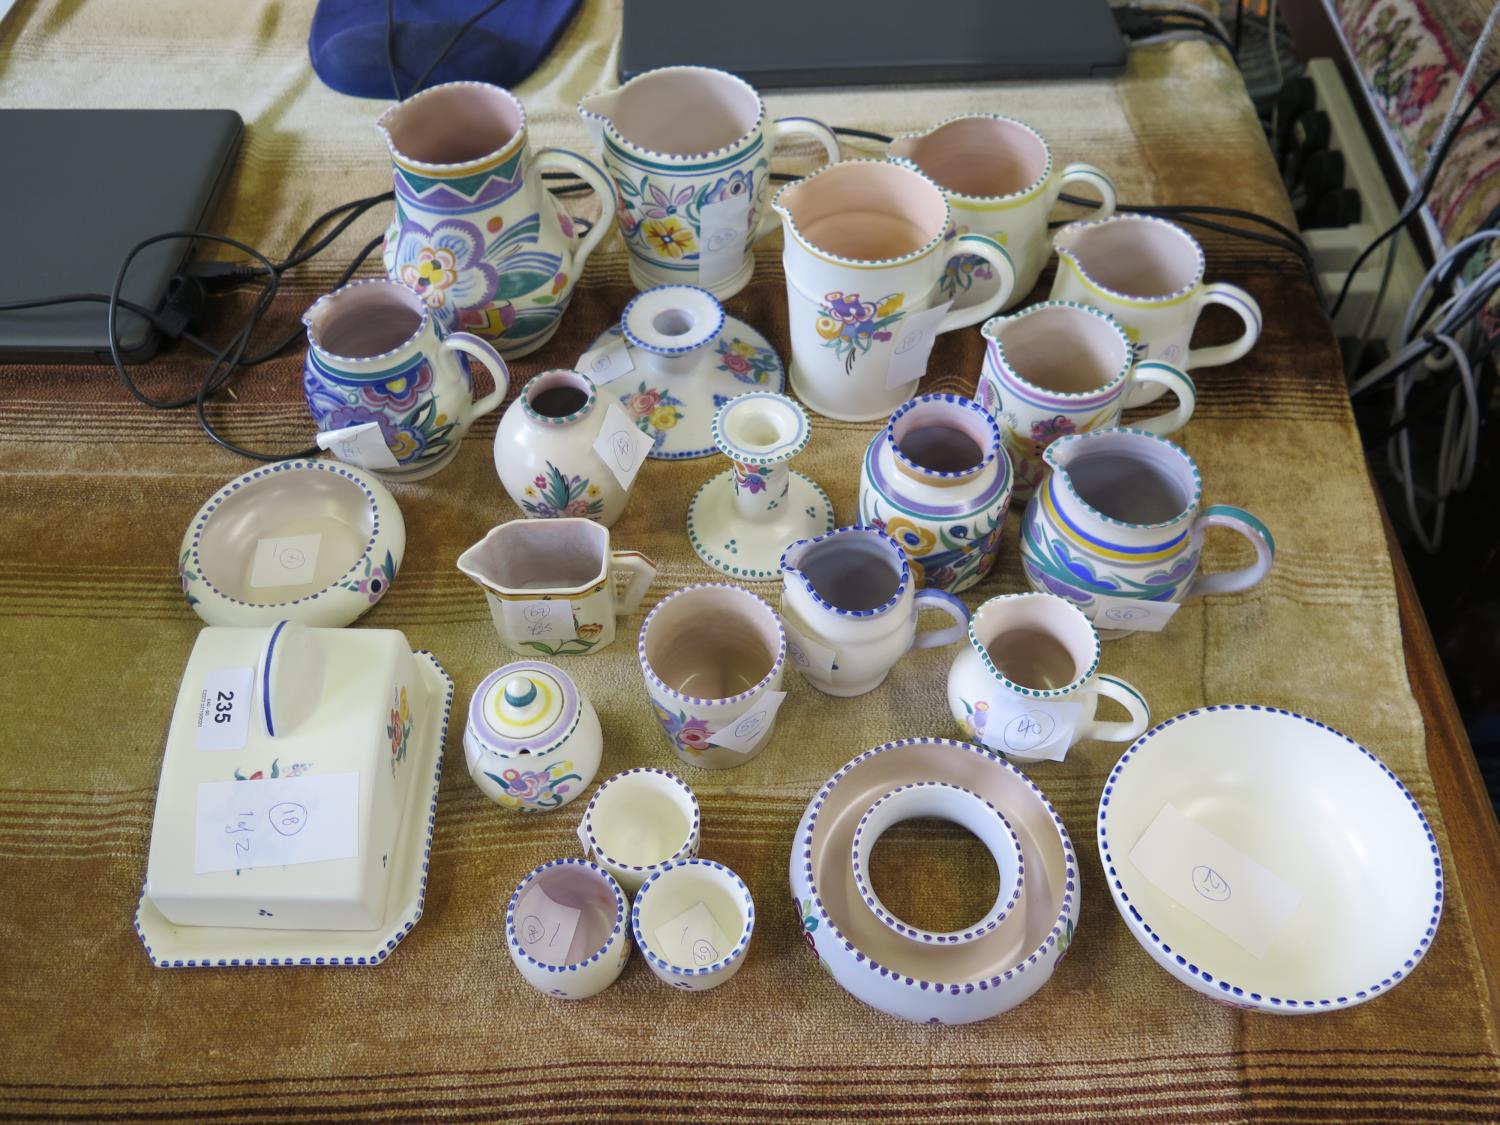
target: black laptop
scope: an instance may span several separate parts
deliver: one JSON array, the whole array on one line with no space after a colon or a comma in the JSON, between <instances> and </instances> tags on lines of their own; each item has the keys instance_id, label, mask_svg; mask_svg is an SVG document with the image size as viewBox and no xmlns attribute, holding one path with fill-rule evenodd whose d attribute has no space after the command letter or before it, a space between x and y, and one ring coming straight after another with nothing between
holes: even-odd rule
<instances>
[{"instance_id":1,"label":"black laptop","mask_svg":"<svg viewBox=\"0 0 1500 1125\"><path fill-rule=\"evenodd\" d=\"M0 215L4 217L9 268L0 271L0 304L64 294L110 292L125 254L140 240L169 231L204 229L227 179L244 126L238 113L224 110L46 110L0 109L0 152L5 154L7 173L0 177ZM0 363L37 362L92 363L108 357L105 305L80 303L25 311L0 311ZM128 274L121 296L144 307L160 309L171 280L190 251L185 240L157 244L140 253ZM158 348L158 333L144 318L122 310L117 331L125 358L134 362L148 358Z\"/></svg>"},{"instance_id":2,"label":"black laptop","mask_svg":"<svg viewBox=\"0 0 1500 1125\"><path fill-rule=\"evenodd\" d=\"M859 0L855 3L826 0L754 0L732 3L705 3L701 0L625 0L619 70L622 81L660 66L698 64L725 69L762 88L1107 77L1124 72L1127 47L1106 0Z\"/></svg>"}]
</instances>

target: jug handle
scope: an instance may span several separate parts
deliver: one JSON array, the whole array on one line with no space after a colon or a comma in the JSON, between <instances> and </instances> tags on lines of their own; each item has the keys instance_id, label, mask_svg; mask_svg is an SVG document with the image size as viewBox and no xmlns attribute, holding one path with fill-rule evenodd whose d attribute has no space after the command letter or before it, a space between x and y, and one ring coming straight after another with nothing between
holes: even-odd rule
<instances>
[{"instance_id":1,"label":"jug handle","mask_svg":"<svg viewBox=\"0 0 1500 1125\"><path fill-rule=\"evenodd\" d=\"M573 250L572 270L574 281L581 275L583 266L589 255L612 229L619 202L613 180L589 160L571 151L555 148L545 148L538 151L533 158L535 167L540 171L548 167L557 168L571 173L589 184L600 198L601 210L599 218L588 232L578 240Z\"/></svg>"},{"instance_id":2,"label":"jug handle","mask_svg":"<svg viewBox=\"0 0 1500 1125\"><path fill-rule=\"evenodd\" d=\"M1208 595L1230 593L1247 589L1259 583L1270 570L1274 560L1275 546L1271 532L1259 519L1247 511L1231 505L1210 505L1204 509L1193 528L1193 540L1200 541L1205 530L1211 527L1224 527L1237 532L1256 548L1257 560L1243 569L1211 575L1197 575L1188 588L1182 599Z\"/></svg>"},{"instance_id":3,"label":"jug handle","mask_svg":"<svg viewBox=\"0 0 1500 1125\"><path fill-rule=\"evenodd\" d=\"M964 602L953 594L929 587L916 593L914 601L916 610L929 609L944 613L954 620L954 625L943 628L918 632L914 635L911 650L941 647L957 642L966 635L970 613Z\"/></svg>"},{"instance_id":4,"label":"jug handle","mask_svg":"<svg viewBox=\"0 0 1500 1125\"><path fill-rule=\"evenodd\" d=\"M1143 361L1135 366L1131 379L1131 391L1139 383L1151 383L1164 387L1178 399L1178 406L1171 411L1145 419L1129 423L1130 427L1158 435L1167 435L1180 430L1191 419L1196 403L1196 387L1190 376L1179 368L1161 361Z\"/></svg>"},{"instance_id":5,"label":"jug handle","mask_svg":"<svg viewBox=\"0 0 1500 1125\"><path fill-rule=\"evenodd\" d=\"M950 311L937 326L935 335L976 324L997 314L1010 299L1016 283L1016 272L1010 255L993 238L973 233L959 236L950 252L949 257L967 254L987 260L997 271L1000 281L997 291L987 300L977 305Z\"/></svg>"},{"instance_id":6,"label":"jug handle","mask_svg":"<svg viewBox=\"0 0 1500 1125\"><path fill-rule=\"evenodd\" d=\"M637 610L647 590L657 574L657 568L653 561L638 552L628 551L613 551L611 555L611 576L615 603L614 610L617 615L625 615L633 613ZM623 572L629 577L622 591L620 582L615 580L617 572Z\"/></svg>"},{"instance_id":7,"label":"jug handle","mask_svg":"<svg viewBox=\"0 0 1500 1125\"><path fill-rule=\"evenodd\" d=\"M1113 742L1130 742L1139 737L1150 725L1150 709L1141 693L1124 679L1100 673L1093 684L1096 694L1113 700L1123 706L1131 716L1128 721L1109 721L1091 720L1080 727L1075 736L1075 741L1094 740Z\"/></svg>"},{"instance_id":8,"label":"jug handle","mask_svg":"<svg viewBox=\"0 0 1500 1125\"><path fill-rule=\"evenodd\" d=\"M828 163L837 163L840 158L839 141L831 128L816 119L801 117L787 117L774 120L768 131L767 151L771 153L780 140L799 135L810 136L824 148ZM768 207L759 222L751 241L755 242L780 226L780 216Z\"/></svg>"},{"instance_id":9,"label":"jug handle","mask_svg":"<svg viewBox=\"0 0 1500 1125\"><path fill-rule=\"evenodd\" d=\"M1073 183L1090 184L1097 190L1101 200L1100 205L1086 216L1091 221L1097 221L1110 217L1115 211L1117 204L1116 190L1112 180L1103 170L1094 165L1077 161L1064 167L1054 181L1051 189L1048 210L1054 206L1066 186Z\"/></svg>"},{"instance_id":10,"label":"jug handle","mask_svg":"<svg viewBox=\"0 0 1500 1125\"><path fill-rule=\"evenodd\" d=\"M1203 348L1189 349L1185 365L1189 369L1218 366L1233 362L1248 353L1257 341L1263 325L1263 317L1259 305L1249 293L1235 285L1218 282L1205 285L1196 296L1194 306L1194 324L1207 305L1216 304L1228 307L1238 315L1244 324L1246 331L1236 340L1226 344Z\"/></svg>"},{"instance_id":11,"label":"jug handle","mask_svg":"<svg viewBox=\"0 0 1500 1125\"><path fill-rule=\"evenodd\" d=\"M510 374L505 362L492 345L478 336L465 332L453 332L442 339L441 345L445 350L462 352L478 360L489 372L495 384L495 390L470 406L469 422L497 409L505 399L509 390Z\"/></svg>"}]
</instances>

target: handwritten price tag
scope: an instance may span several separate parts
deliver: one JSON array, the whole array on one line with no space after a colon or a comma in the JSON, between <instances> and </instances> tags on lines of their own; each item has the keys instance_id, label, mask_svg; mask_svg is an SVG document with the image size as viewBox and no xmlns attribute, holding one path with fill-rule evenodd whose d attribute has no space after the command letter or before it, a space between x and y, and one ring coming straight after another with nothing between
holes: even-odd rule
<instances>
[{"instance_id":1,"label":"handwritten price tag","mask_svg":"<svg viewBox=\"0 0 1500 1125\"><path fill-rule=\"evenodd\" d=\"M201 783L197 792L195 851L196 874L308 863L358 856L358 772L333 774L253 780Z\"/></svg>"},{"instance_id":2,"label":"handwritten price tag","mask_svg":"<svg viewBox=\"0 0 1500 1125\"><path fill-rule=\"evenodd\" d=\"M613 381L633 370L634 366L629 354L627 343L622 335L610 333L605 343L581 356L575 365L575 370L587 376L598 387Z\"/></svg>"},{"instance_id":3,"label":"handwritten price tag","mask_svg":"<svg viewBox=\"0 0 1500 1125\"><path fill-rule=\"evenodd\" d=\"M253 669L246 667L215 669L205 675L200 694L197 722L196 748L201 751L242 750L247 742L253 679Z\"/></svg>"},{"instance_id":4,"label":"handwritten price tag","mask_svg":"<svg viewBox=\"0 0 1500 1125\"><path fill-rule=\"evenodd\" d=\"M314 581L321 538L319 533L257 540L250 578L250 586L259 588L301 585Z\"/></svg>"},{"instance_id":5,"label":"handwritten price tag","mask_svg":"<svg viewBox=\"0 0 1500 1125\"><path fill-rule=\"evenodd\" d=\"M739 270L744 261L748 223L752 200L747 192L721 200L709 202L700 209L699 285L708 288L727 280Z\"/></svg>"},{"instance_id":6,"label":"handwritten price tag","mask_svg":"<svg viewBox=\"0 0 1500 1125\"><path fill-rule=\"evenodd\" d=\"M1101 629L1157 632L1162 630L1180 607L1180 603L1170 602L1158 602L1101 595L1096 597L1097 606L1094 616L1095 625Z\"/></svg>"},{"instance_id":7,"label":"handwritten price tag","mask_svg":"<svg viewBox=\"0 0 1500 1125\"><path fill-rule=\"evenodd\" d=\"M610 402L604 423L592 447L594 451L604 462L623 489L629 490L654 443L654 438L643 432L617 402Z\"/></svg>"},{"instance_id":8,"label":"handwritten price tag","mask_svg":"<svg viewBox=\"0 0 1500 1125\"><path fill-rule=\"evenodd\" d=\"M560 904L547 896L539 884L535 884L518 908L515 923L517 939L525 951L538 960L551 964L569 964L568 954L581 916L581 910Z\"/></svg>"},{"instance_id":9,"label":"handwritten price tag","mask_svg":"<svg viewBox=\"0 0 1500 1125\"><path fill-rule=\"evenodd\" d=\"M561 642L574 639L577 635L572 603L565 599L540 599L523 601L502 601L504 619L513 639L522 642L530 640Z\"/></svg>"},{"instance_id":10,"label":"handwritten price tag","mask_svg":"<svg viewBox=\"0 0 1500 1125\"><path fill-rule=\"evenodd\" d=\"M331 452L338 459L359 468L374 470L387 470L399 468L399 463L387 445L378 424L372 422L336 430L319 433L316 437L316 444L321 448Z\"/></svg>"},{"instance_id":11,"label":"handwritten price tag","mask_svg":"<svg viewBox=\"0 0 1500 1125\"><path fill-rule=\"evenodd\" d=\"M904 318L893 327L894 343L886 383L887 387L893 389L915 382L925 374L939 325L949 310L952 300Z\"/></svg>"},{"instance_id":12,"label":"handwritten price tag","mask_svg":"<svg viewBox=\"0 0 1500 1125\"><path fill-rule=\"evenodd\" d=\"M656 928L654 935L661 957L681 968L700 968L710 965L728 955L733 949L732 943L705 904L699 901L680 915Z\"/></svg>"},{"instance_id":13,"label":"handwritten price tag","mask_svg":"<svg viewBox=\"0 0 1500 1125\"><path fill-rule=\"evenodd\" d=\"M1006 694L987 700L988 710L979 736L986 746L1002 753L1034 760L1062 761L1072 743L1074 734L1083 712L1083 704L1076 702L1051 702L1020 698Z\"/></svg>"},{"instance_id":14,"label":"handwritten price tag","mask_svg":"<svg viewBox=\"0 0 1500 1125\"><path fill-rule=\"evenodd\" d=\"M837 654L835 649L820 642L807 637L783 615L783 625L786 635L789 661L805 674L825 679L831 675Z\"/></svg>"},{"instance_id":15,"label":"handwritten price tag","mask_svg":"<svg viewBox=\"0 0 1500 1125\"><path fill-rule=\"evenodd\" d=\"M708 742L737 753L751 753L771 730L775 716L786 696L786 692L766 691L744 714L729 723L722 729L709 735Z\"/></svg>"}]
</instances>

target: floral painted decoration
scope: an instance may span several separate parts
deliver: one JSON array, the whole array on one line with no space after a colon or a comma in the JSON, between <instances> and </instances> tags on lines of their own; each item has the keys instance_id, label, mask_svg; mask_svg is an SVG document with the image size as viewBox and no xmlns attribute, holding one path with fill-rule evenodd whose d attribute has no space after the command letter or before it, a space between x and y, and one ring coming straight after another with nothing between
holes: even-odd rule
<instances>
[{"instance_id":1,"label":"floral painted decoration","mask_svg":"<svg viewBox=\"0 0 1500 1125\"><path fill-rule=\"evenodd\" d=\"M385 443L399 464L414 466L448 455L452 448L452 433L457 425L438 409L438 400L427 393L432 381L431 365L425 362L382 383L365 384L356 389L342 385L331 371L326 376L314 350L309 349L304 365L304 386L309 409L320 430L329 431L372 423L378 426Z\"/></svg>"},{"instance_id":2,"label":"floral painted decoration","mask_svg":"<svg viewBox=\"0 0 1500 1125\"><path fill-rule=\"evenodd\" d=\"M636 180L615 176L619 193L618 220L622 234L632 249L675 262L695 263L701 250L698 240L704 206L747 196L753 201L746 216L746 232L754 229L758 217L754 203L758 177L769 167L769 160L763 157L752 166L694 184L671 179L659 180L646 173Z\"/></svg>"},{"instance_id":3,"label":"floral painted decoration","mask_svg":"<svg viewBox=\"0 0 1500 1125\"><path fill-rule=\"evenodd\" d=\"M919 585L958 593L980 581L994 565L1003 526L1003 514L993 512L978 514L986 522L983 526L963 520L948 524L919 523L903 516L884 517L878 499L866 510L866 499L861 497L860 522L885 532L898 542L907 554L908 564Z\"/></svg>"},{"instance_id":4,"label":"floral painted decoration","mask_svg":"<svg viewBox=\"0 0 1500 1125\"><path fill-rule=\"evenodd\" d=\"M665 732L679 750L689 754L699 754L711 748L709 740L712 733L709 729L706 721L699 718L689 718L684 710L674 713L658 704L653 704L657 716Z\"/></svg>"},{"instance_id":5,"label":"floral painted decoration","mask_svg":"<svg viewBox=\"0 0 1500 1125\"><path fill-rule=\"evenodd\" d=\"M676 426L685 416L682 410L684 402L666 390L650 387L642 381L635 391L628 391L620 396L620 401L641 431L653 436L653 448L659 448L665 440L666 432Z\"/></svg>"},{"instance_id":6,"label":"floral painted decoration","mask_svg":"<svg viewBox=\"0 0 1500 1125\"><path fill-rule=\"evenodd\" d=\"M996 277L988 260L976 255L960 254L949 258L939 282L940 291L945 299L953 299L960 293L967 292L976 281L990 281ZM944 241L951 241L961 236L972 232L968 224L950 225ZM989 236L1002 245L1008 240L1004 231Z\"/></svg>"},{"instance_id":7,"label":"floral painted decoration","mask_svg":"<svg viewBox=\"0 0 1500 1125\"><path fill-rule=\"evenodd\" d=\"M297 777L311 769L313 763L293 763L284 769L279 766L279 759L274 758L269 771L257 770L247 775L238 767L232 772L234 780L247 781Z\"/></svg>"},{"instance_id":8,"label":"floral painted decoration","mask_svg":"<svg viewBox=\"0 0 1500 1125\"><path fill-rule=\"evenodd\" d=\"M539 640L528 640L518 642L523 646L532 648L546 656L578 655L588 652L597 644L604 629L602 621L579 625L575 609L574 616L575 637L560 641L555 644Z\"/></svg>"},{"instance_id":9,"label":"floral painted decoration","mask_svg":"<svg viewBox=\"0 0 1500 1125\"><path fill-rule=\"evenodd\" d=\"M179 561L178 571L182 592L189 607L199 604L200 600L190 592L190 584L199 580L199 575L188 564L191 552L190 548L184 550Z\"/></svg>"},{"instance_id":10,"label":"floral painted decoration","mask_svg":"<svg viewBox=\"0 0 1500 1125\"><path fill-rule=\"evenodd\" d=\"M570 475L549 461L545 461L546 470L525 487L521 505L527 515L536 518L580 517L597 519L604 511L604 501L599 487L580 475Z\"/></svg>"},{"instance_id":11,"label":"floral painted decoration","mask_svg":"<svg viewBox=\"0 0 1500 1125\"><path fill-rule=\"evenodd\" d=\"M904 293L894 293L874 301L863 301L857 293L846 294L835 291L825 295L815 326L816 333L822 338L824 347L833 349L843 360L846 373L851 375L857 357L869 352L874 343L889 341L892 337L891 327L904 317Z\"/></svg>"},{"instance_id":12,"label":"floral painted decoration","mask_svg":"<svg viewBox=\"0 0 1500 1125\"><path fill-rule=\"evenodd\" d=\"M391 552L387 549L384 562L376 566L372 556L367 554L364 559L363 574L350 576L339 581L337 587L366 595L371 604L378 602L387 591L396 574L396 564Z\"/></svg>"},{"instance_id":13,"label":"floral painted decoration","mask_svg":"<svg viewBox=\"0 0 1500 1125\"><path fill-rule=\"evenodd\" d=\"M737 338L727 340L721 336L716 346L719 359L718 370L729 371L738 381L757 386L764 385L780 368L780 364L772 350Z\"/></svg>"},{"instance_id":14,"label":"floral painted decoration","mask_svg":"<svg viewBox=\"0 0 1500 1125\"><path fill-rule=\"evenodd\" d=\"M406 758L413 723L410 712L407 693L405 686L401 686L394 697L386 733L391 745L391 762L392 776L396 775L398 765Z\"/></svg>"},{"instance_id":15,"label":"floral painted decoration","mask_svg":"<svg viewBox=\"0 0 1500 1125\"><path fill-rule=\"evenodd\" d=\"M503 769L499 775L484 770L485 775L497 784L502 791L497 800L502 806L521 811L540 811L558 807L567 801L572 786L568 783L582 781L581 776L573 771L574 767L571 761L557 760L538 770L510 767Z\"/></svg>"},{"instance_id":16,"label":"floral painted decoration","mask_svg":"<svg viewBox=\"0 0 1500 1125\"><path fill-rule=\"evenodd\" d=\"M1023 567L1029 579L1040 587L1086 608L1093 605L1098 595L1163 602L1174 600L1197 569L1200 554L1185 550L1166 567L1159 566L1137 579L1121 572L1100 573L1094 561L1076 554L1061 537L1046 534L1045 522L1039 515L1039 504L1028 505L1021 529Z\"/></svg>"},{"instance_id":17,"label":"floral painted decoration","mask_svg":"<svg viewBox=\"0 0 1500 1125\"><path fill-rule=\"evenodd\" d=\"M733 488L736 494L743 492L752 495L764 492L768 489L767 481L776 466L754 465L737 462L733 462L732 479ZM788 477L781 494L786 495L790 482Z\"/></svg>"}]
</instances>

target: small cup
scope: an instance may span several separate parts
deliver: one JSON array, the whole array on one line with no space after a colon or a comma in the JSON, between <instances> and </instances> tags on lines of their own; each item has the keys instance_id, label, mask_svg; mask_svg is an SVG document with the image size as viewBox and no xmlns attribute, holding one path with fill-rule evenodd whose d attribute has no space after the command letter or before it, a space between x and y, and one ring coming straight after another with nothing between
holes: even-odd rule
<instances>
[{"instance_id":1,"label":"small cup","mask_svg":"<svg viewBox=\"0 0 1500 1125\"><path fill-rule=\"evenodd\" d=\"M636 768L619 773L603 781L586 807L577 832L585 851L632 895L667 861L697 857L700 840L700 811L698 801L688 785L669 771L653 768Z\"/></svg>"},{"instance_id":2,"label":"small cup","mask_svg":"<svg viewBox=\"0 0 1500 1125\"><path fill-rule=\"evenodd\" d=\"M571 1000L586 999L604 990L617 979L628 957L630 945L626 932L626 898L619 884L601 867L585 860L564 858L547 861L524 877L511 896L505 914L506 941L510 956L528 983L545 994ZM573 936L564 944L560 935L571 923Z\"/></svg>"},{"instance_id":3,"label":"small cup","mask_svg":"<svg viewBox=\"0 0 1500 1125\"><path fill-rule=\"evenodd\" d=\"M649 696L666 736L683 762L709 769L726 769L744 764L759 753L768 742L781 696L780 690L786 654L786 639L779 616L767 602L746 590L721 582L683 587L661 601L645 619L639 636L638 654ZM719 745L716 737L737 744L738 750Z\"/></svg>"},{"instance_id":4,"label":"small cup","mask_svg":"<svg viewBox=\"0 0 1500 1125\"><path fill-rule=\"evenodd\" d=\"M705 991L724 983L738 971L748 949L754 926L754 905L748 887L740 877L722 864L697 858L667 861L645 881L635 898L631 914L631 931L654 974L667 983L686 990Z\"/></svg>"},{"instance_id":5,"label":"small cup","mask_svg":"<svg viewBox=\"0 0 1500 1125\"><path fill-rule=\"evenodd\" d=\"M925 781L899 786L879 798L867 810L855 828L851 856L855 886L861 898L879 921L901 936L915 942L938 945L960 945L993 933L1007 918L1016 916L1024 885L1024 868L1019 839L1008 821L994 805L967 788L940 781ZM990 851L999 872L999 890L993 906L978 922L959 931L932 932L911 926L889 911L876 894L869 880L869 859L879 838L895 824L918 817L933 817L961 825L978 837Z\"/></svg>"}]
</instances>

